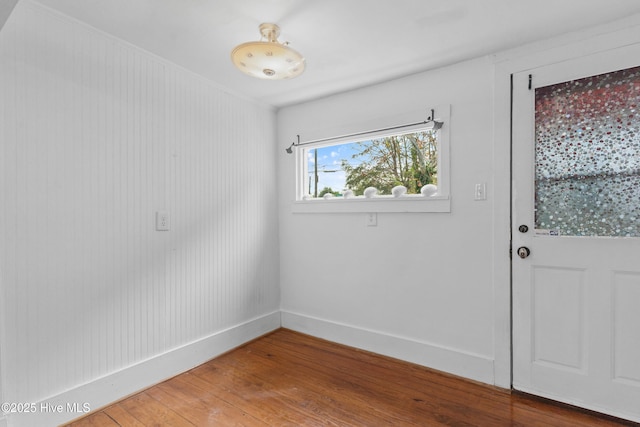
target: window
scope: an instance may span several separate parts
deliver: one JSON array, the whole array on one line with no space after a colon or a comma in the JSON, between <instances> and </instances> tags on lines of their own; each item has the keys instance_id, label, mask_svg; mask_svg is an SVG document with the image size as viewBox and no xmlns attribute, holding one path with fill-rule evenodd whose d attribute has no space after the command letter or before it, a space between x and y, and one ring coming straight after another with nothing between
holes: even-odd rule
<instances>
[{"instance_id":1,"label":"window","mask_svg":"<svg viewBox=\"0 0 640 427\"><path fill-rule=\"evenodd\" d=\"M572 236L640 237L640 143L640 114L636 111L640 100L640 66L538 88L535 93L536 164L535 169L535 224L539 233Z\"/></svg>"},{"instance_id":2,"label":"window","mask_svg":"<svg viewBox=\"0 0 640 427\"><path fill-rule=\"evenodd\" d=\"M448 117L443 117L444 125L436 131L431 124L423 124L397 129L360 134L357 138L351 137L332 138L331 142L305 143L297 149L298 193L293 208L294 212L448 212L450 208L448 178L449 147L448 138Z\"/></svg>"}]
</instances>

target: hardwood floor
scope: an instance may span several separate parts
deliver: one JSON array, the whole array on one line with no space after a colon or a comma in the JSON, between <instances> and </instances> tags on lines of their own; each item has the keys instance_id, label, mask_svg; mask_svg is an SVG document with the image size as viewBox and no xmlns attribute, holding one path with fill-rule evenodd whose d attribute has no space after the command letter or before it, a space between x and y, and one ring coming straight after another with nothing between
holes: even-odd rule
<instances>
[{"instance_id":1,"label":"hardwood floor","mask_svg":"<svg viewBox=\"0 0 640 427\"><path fill-rule=\"evenodd\" d=\"M288 330L280 329L191 370L76 421L71 426L324 426L550 426L556 427L636 425L520 394L477 383L408 363L324 341Z\"/></svg>"}]
</instances>

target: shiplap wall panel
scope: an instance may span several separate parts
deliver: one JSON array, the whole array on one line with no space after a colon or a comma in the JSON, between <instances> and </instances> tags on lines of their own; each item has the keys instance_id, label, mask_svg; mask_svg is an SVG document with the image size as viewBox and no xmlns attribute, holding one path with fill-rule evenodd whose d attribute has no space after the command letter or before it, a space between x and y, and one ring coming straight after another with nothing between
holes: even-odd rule
<instances>
[{"instance_id":1,"label":"shiplap wall panel","mask_svg":"<svg viewBox=\"0 0 640 427\"><path fill-rule=\"evenodd\" d=\"M275 114L272 109L228 93L221 88L170 63L27 0L20 3L0 34L1 146L0 272L3 300L2 368L4 401L37 401L278 309L277 211L275 188ZM155 211L167 210L171 217L171 232L155 231Z\"/></svg>"}]
</instances>

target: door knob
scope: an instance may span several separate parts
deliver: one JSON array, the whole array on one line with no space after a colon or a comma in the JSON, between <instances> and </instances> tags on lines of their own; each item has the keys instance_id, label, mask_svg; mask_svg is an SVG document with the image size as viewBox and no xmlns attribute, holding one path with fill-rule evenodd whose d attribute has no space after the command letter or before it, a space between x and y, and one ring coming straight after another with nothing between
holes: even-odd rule
<instances>
[{"instance_id":1,"label":"door knob","mask_svg":"<svg viewBox=\"0 0 640 427\"><path fill-rule=\"evenodd\" d=\"M518 248L517 251L518 256L523 259L527 258L530 254L530 250L526 247L523 246L523 247Z\"/></svg>"}]
</instances>

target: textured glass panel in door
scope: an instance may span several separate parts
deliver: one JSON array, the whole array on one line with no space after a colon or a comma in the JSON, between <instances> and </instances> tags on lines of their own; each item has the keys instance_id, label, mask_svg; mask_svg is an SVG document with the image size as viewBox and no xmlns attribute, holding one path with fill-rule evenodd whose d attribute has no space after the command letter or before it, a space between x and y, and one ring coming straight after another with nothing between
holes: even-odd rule
<instances>
[{"instance_id":1,"label":"textured glass panel in door","mask_svg":"<svg viewBox=\"0 0 640 427\"><path fill-rule=\"evenodd\" d=\"M574 236L617 236L640 237L640 115L637 110L640 103L640 67L622 70L535 89L535 157L535 224L537 230L549 230L550 234Z\"/></svg>"}]
</instances>

